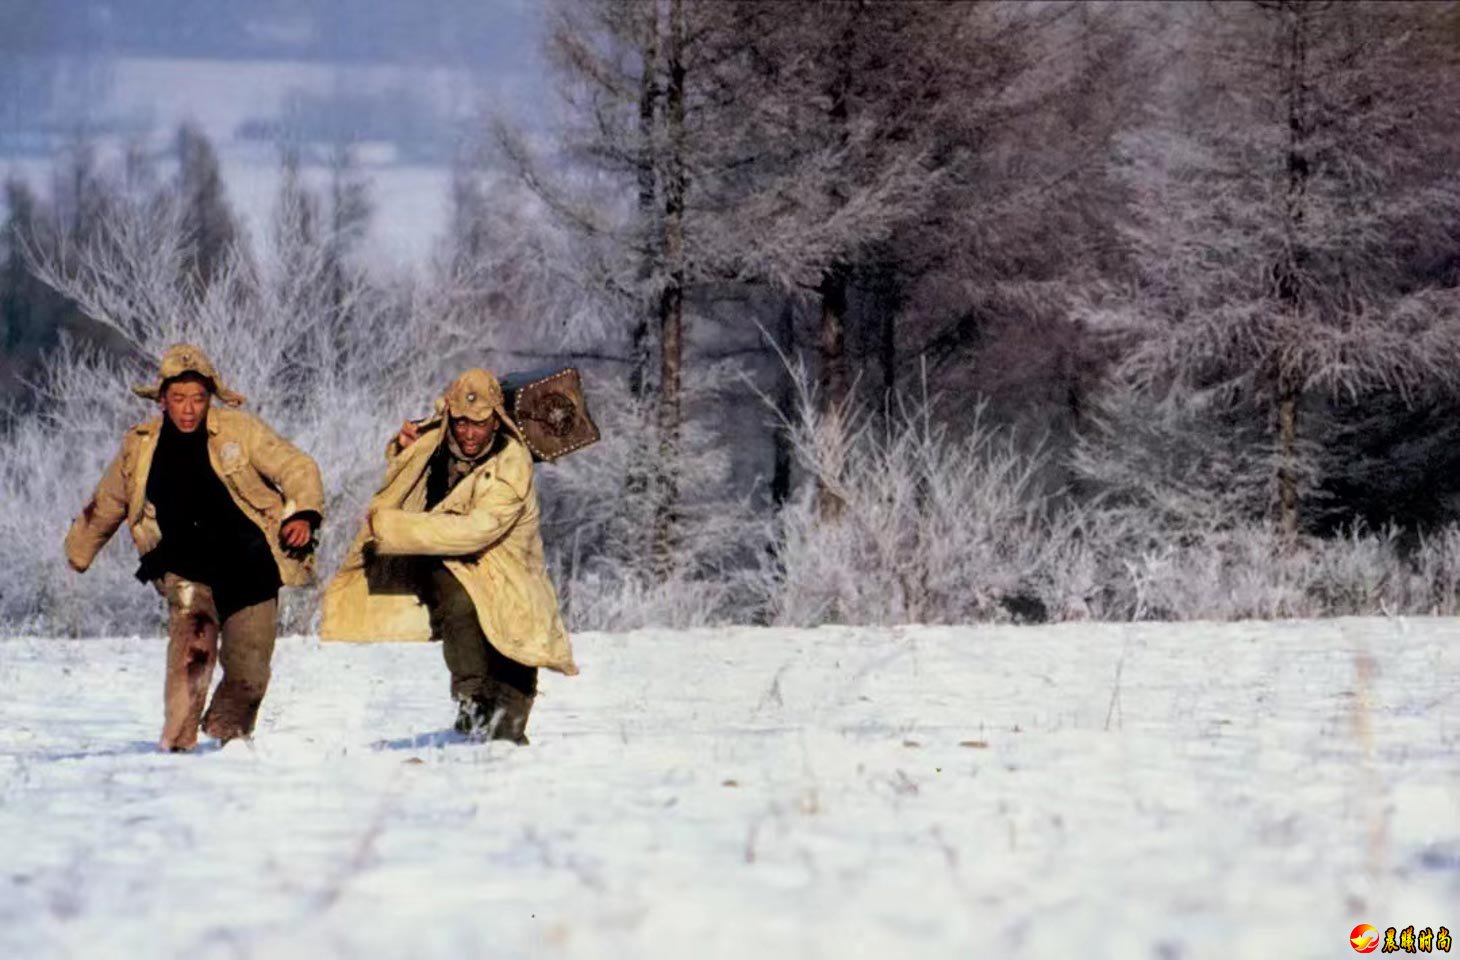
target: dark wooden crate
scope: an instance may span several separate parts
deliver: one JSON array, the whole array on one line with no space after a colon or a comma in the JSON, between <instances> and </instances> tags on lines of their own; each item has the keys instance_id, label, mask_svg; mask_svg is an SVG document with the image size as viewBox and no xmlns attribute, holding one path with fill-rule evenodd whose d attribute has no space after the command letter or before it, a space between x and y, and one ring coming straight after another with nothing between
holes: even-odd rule
<instances>
[{"instance_id":1,"label":"dark wooden crate","mask_svg":"<svg viewBox=\"0 0 1460 960\"><path fill-rule=\"evenodd\" d=\"M507 409L525 436L535 460L553 461L600 440L600 433L590 414L577 368L548 368L508 374L501 379Z\"/></svg>"}]
</instances>

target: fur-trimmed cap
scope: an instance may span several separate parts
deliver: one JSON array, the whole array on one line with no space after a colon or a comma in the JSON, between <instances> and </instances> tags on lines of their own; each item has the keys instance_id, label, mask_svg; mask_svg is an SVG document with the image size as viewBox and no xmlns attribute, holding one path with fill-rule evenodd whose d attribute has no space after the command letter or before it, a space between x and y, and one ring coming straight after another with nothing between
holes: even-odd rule
<instances>
[{"instance_id":1,"label":"fur-trimmed cap","mask_svg":"<svg viewBox=\"0 0 1460 960\"><path fill-rule=\"evenodd\" d=\"M201 348L190 344L177 344L168 348L163 354L155 383L133 387L134 393L145 398L155 400L161 397L164 385L169 381L188 373L196 374L208 382L211 392L227 405L237 407L245 402L244 396L226 388L211 361Z\"/></svg>"},{"instance_id":2,"label":"fur-trimmed cap","mask_svg":"<svg viewBox=\"0 0 1460 960\"><path fill-rule=\"evenodd\" d=\"M498 380L494 375L482 368L473 368L464 372L451 384L446 393L437 404L438 411L454 418L463 418L476 421L487 420L492 413L497 414L501 423L520 439L523 435L515 422L506 410L504 394Z\"/></svg>"}]
</instances>

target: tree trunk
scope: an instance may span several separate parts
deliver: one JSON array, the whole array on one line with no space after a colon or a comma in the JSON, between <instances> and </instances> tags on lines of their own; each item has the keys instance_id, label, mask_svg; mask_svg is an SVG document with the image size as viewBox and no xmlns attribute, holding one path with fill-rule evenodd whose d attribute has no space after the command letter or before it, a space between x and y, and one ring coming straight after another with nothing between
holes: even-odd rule
<instances>
[{"instance_id":1,"label":"tree trunk","mask_svg":"<svg viewBox=\"0 0 1460 960\"><path fill-rule=\"evenodd\" d=\"M1278 492L1279 527L1285 545L1290 546L1296 542L1299 529L1300 507L1298 488L1297 461L1298 415L1298 391L1285 384L1280 392L1277 406L1279 461L1277 478Z\"/></svg>"},{"instance_id":2,"label":"tree trunk","mask_svg":"<svg viewBox=\"0 0 1460 960\"><path fill-rule=\"evenodd\" d=\"M827 484L827 478L839 476L842 466L840 443L844 429L843 417L849 390L845 354L847 295L850 271L845 263L836 262L829 265L822 274L819 289L821 307L819 328L821 425L837 442L824 446L817 496L818 512L822 520L832 521L839 518L844 505L841 499ZM851 79L844 57L839 57L841 69L837 70L827 92L830 104L828 120L842 143L847 141L849 112L848 95ZM839 42L844 49L852 43L852 28L850 24ZM835 194L837 185L831 182L827 187Z\"/></svg>"},{"instance_id":3,"label":"tree trunk","mask_svg":"<svg viewBox=\"0 0 1460 960\"><path fill-rule=\"evenodd\" d=\"M1291 346L1302 336L1301 326L1304 310L1305 245L1301 233L1304 221L1310 165L1306 152L1308 135L1306 58L1309 10L1302 4L1292 2L1280 9L1287 31L1285 93L1288 109L1287 187L1285 201L1287 253L1277 272L1277 292L1284 309L1273 361L1276 392L1277 472L1277 501L1279 528L1286 548L1295 545L1300 527L1301 505L1298 487L1298 412L1301 399L1300 372L1290 369Z\"/></svg>"},{"instance_id":4,"label":"tree trunk","mask_svg":"<svg viewBox=\"0 0 1460 960\"><path fill-rule=\"evenodd\" d=\"M788 501L791 492L793 457L791 430L785 421L795 416L795 393L791 370L783 365L778 377L779 383L776 397L777 411L783 422L777 424L774 434L774 459L771 486L772 503L778 509ZM778 349L787 360L794 355L795 347L795 305L789 296L784 303L780 315L777 333Z\"/></svg>"},{"instance_id":5,"label":"tree trunk","mask_svg":"<svg viewBox=\"0 0 1460 960\"><path fill-rule=\"evenodd\" d=\"M654 570L662 581L673 572L673 549L679 492L677 475L681 419L681 379L683 344L683 299L685 279L683 218L687 183L684 159L685 77L683 50L685 31L682 0L671 0L670 10L666 112L668 141L667 172L665 183L663 238L667 275L659 303L661 375L658 417L661 475L659 479L653 547Z\"/></svg>"},{"instance_id":6,"label":"tree trunk","mask_svg":"<svg viewBox=\"0 0 1460 960\"><path fill-rule=\"evenodd\" d=\"M824 473L819 483L817 499L819 516L824 520L834 520L840 517L843 506L842 499L827 485L825 473L835 478L841 471L842 460L839 442L845 426L843 421L849 389L845 357L845 321L847 305L847 270L838 264L825 272L820 287L821 308L819 345L821 357L820 380L821 429L827 430L838 442L825 447L825 461L820 466Z\"/></svg>"},{"instance_id":7,"label":"tree trunk","mask_svg":"<svg viewBox=\"0 0 1460 960\"><path fill-rule=\"evenodd\" d=\"M880 328L880 357L883 376L884 397L889 399L895 395L897 383L896 311L888 304L882 313Z\"/></svg>"},{"instance_id":8,"label":"tree trunk","mask_svg":"<svg viewBox=\"0 0 1460 960\"><path fill-rule=\"evenodd\" d=\"M658 73L660 67L659 22L659 0L643 4L644 15L638 42L641 59L638 109L639 135L636 176L638 195L640 262L637 274L638 286L631 304L629 390L637 411L644 411L653 386L651 375L652 353L651 320L659 306L649 294L662 252L660 233L662 223L658 204L657 187L658 183L656 139L661 107ZM624 482L625 496L628 502L642 504L654 489L657 438L646 422L643 431L633 439L633 449ZM642 533L651 538L658 531L648 530Z\"/></svg>"},{"instance_id":9,"label":"tree trunk","mask_svg":"<svg viewBox=\"0 0 1460 960\"><path fill-rule=\"evenodd\" d=\"M659 55L658 0L645 5L646 19L641 47L642 55L639 97L639 123L640 149L637 165L638 207L642 228L643 248L639 280L646 288L652 278L657 251L656 162L654 143L658 93L657 75ZM635 398L642 398L647 391L651 356L648 303L636 304L633 323L630 332L631 346L630 391Z\"/></svg>"},{"instance_id":10,"label":"tree trunk","mask_svg":"<svg viewBox=\"0 0 1460 960\"><path fill-rule=\"evenodd\" d=\"M876 247L874 265L870 271L870 303L877 322L877 348L884 404L888 405L896 393L898 377L898 348L897 343L898 321L904 306L905 296L902 277L899 271L895 254L891 245L884 243Z\"/></svg>"},{"instance_id":11,"label":"tree trunk","mask_svg":"<svg viewBox=\"0 0 1460 960\"><path fill-rule=\"evenodd\" d=\"M847 270L837 265L823 275L819 290L821 307L819 344L821 357L820 382L821 402L824 411L832 410L844 404L848 394L848 376L845 356L847 297Z\"/></svg>"}]
</instances>

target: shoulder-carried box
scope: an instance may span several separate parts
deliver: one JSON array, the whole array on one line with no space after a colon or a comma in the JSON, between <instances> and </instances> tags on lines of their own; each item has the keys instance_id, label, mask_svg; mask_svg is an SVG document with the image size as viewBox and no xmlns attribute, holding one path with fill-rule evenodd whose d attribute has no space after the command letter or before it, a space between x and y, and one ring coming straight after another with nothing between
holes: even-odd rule
<instances>
[{"instance_id":1,"label":"shoulder-carried box","mask_svg":"<svg viewBox=\"0 0 1460 960\"><path fill-rule=\"evenodd\" d=\"M553 461L595 442L600 438L599 430L590 415L578 370L572 366L506 374L500 381L507 408L524 435L535 460Z\"/></svg>"}]
</instances>

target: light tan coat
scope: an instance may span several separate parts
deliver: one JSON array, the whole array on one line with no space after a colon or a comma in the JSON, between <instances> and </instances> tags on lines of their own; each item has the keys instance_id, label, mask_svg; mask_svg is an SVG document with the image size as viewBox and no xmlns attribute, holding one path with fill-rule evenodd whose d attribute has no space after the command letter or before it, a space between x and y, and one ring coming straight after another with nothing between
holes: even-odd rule
<instances>
[{"instance_id":1,"label":"light tan coat","mask_svg":"<svg viewBox=\"0 0 1460 960\"><path fill-rule=\"evenodd\" d=\"M299 558L285 554L278 537L283 521L302 511L324 515L322 479L315 461L251 414L215 404L207 413L209 462L241 511L263 532L279 569L281 581L288 586L303 586L314 582L313 554ZM154 506L145 498L148 476L162 428L162 417L156 417L130 429L93 495L71 526L64 543L67 560L77 572L85 571L125 519L140 555L156 549L162 537Z\"/></svg>"},{"instance_id":2,"label":"light tan coat","mask_svg":"<svg viewBox=\"0 0 1460 960\"><path fill-rule=\"evenodd\" d=\"M392 442L384 482L370 504L369 516L323 596L321 639L354 642L431 640L429 613L416 594L416 577L409 557L439 557L471 596L484 633L499 651L517 662L573 675L578 672L545 563L531 454L524 443L506 430L501 434L503 449L483 461L428 512L424 510L429 464L446 436L442 417L422 423L419 439L402 452Z\"/></svg>"}]
</instances>

